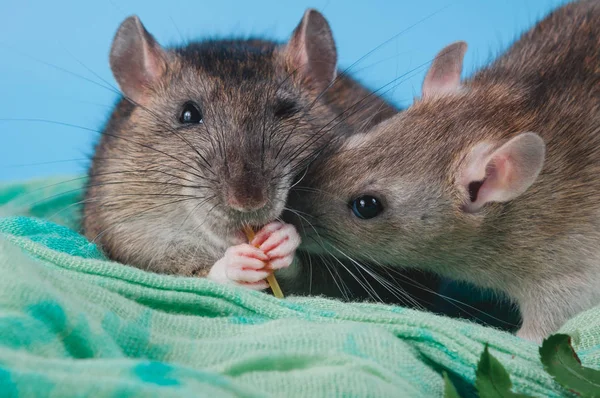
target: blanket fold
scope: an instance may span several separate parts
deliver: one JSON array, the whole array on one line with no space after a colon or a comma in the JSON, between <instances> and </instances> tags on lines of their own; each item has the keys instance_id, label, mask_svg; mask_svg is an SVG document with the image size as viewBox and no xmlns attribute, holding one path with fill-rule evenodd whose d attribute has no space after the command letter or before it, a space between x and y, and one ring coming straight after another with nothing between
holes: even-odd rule
<instances>
[{"instance_id":1,"label":"blanket fold","mask_svg":"<svg viewBox=\"0 0 600 398\"><path fill-rule=\"evenodd\" d=\"M259 292L219 285L204 279L162 276L108 261L95 245L77 233L77 202L81 179L57 185L48 180L0 188L0 297L0 391L3 396L45 396L62 397L87 395L97 397L137 396L284 397L442 397L443 387L442 371L449 372L458 385L473 386L477 363L486 342L511 375L515 391L541 397L569 396L542 369L536 346L509 334L468 322L382 304L346 303L320 298L288 298L281 300ZM575 346L585 366L600 368L600 307L574 317L563 329L574 337Z\"/></svg>"}]
</instances>

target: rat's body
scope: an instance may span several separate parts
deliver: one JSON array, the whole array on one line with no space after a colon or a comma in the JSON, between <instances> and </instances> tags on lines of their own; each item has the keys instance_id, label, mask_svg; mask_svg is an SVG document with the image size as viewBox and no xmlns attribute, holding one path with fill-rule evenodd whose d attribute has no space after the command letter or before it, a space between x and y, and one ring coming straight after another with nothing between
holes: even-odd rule
<instances>
[{"instance_id":1,"label":"rat's body","mask_svg":"<svg viewBox=\"0 0 600 398\"><path fill-rule=\"evenodd\" d=\"M425 79L422 98L402 113L378 125L366 135L353 136L339 152L311 168L310 181L319 183L314 187L330 195L309 195L289 205L309 215L318 235L307 227L303 241L305 250L317 252L339 248L357 261L416 267L507 293L519 306L524 320L518 335L537 341L560 327L570 316L600 303L600 97L600 1L573 2L557 10L520 38L506 53L467 82L459 83L465 44L456 42L439 55Z\"/></svg>"},{"instance_id":2,"label":"rat's body","mask_svg":"<svg viewBox=\"0 0 600 398\"><path fill-rule=\"evenodd\" d=\"M336 74L336 49L327 22L318 12L309 9L288 43L283 45L261 40L223 40L192 43L180 48L165 50L151 37L136 17L128 18L119 28L111 52L111 67L124 96L117 105L105 129L94 156L85 200L83 225L87 237L99 243L112 259L156 272L186 275L208 276L218 281L235 282L259 289L266 288L265 277L272 270L288 266L299 241L294 227L275 222L283 211L289 188L302 171L329 143L333 137L348 134L395 114L391 106L375 97L344 115L348 98L340 99L336 92L352 93L356 102L370 93L350 78ZM247 225L264 228L253 243L262 244L259 249L247 244L243 229ZM354 110L369 116L357 120Z\"/></svg>"}]
</instances>

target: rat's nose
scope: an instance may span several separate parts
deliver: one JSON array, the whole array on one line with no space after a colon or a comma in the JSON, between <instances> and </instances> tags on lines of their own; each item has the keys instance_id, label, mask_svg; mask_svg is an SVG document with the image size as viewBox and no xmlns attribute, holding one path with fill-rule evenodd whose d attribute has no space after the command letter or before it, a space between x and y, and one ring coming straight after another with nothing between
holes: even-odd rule
<instances>
[{"instance_id":1,"label":"rat's nose","mask_svg":"<svg viewBox=\"0 0 600 398\"><path fill-rule=\"evenodd\" d=\"M227 191L227 203L230 208L240 212L249 212L258 210L264 207L267 202L267 191L265 186L257 181L248 180L244 181L238 181L231 184Z\"/></svg>"},{"instance_id":2,"label":"rat's nose","mask_svg":"<svg viewBox=\"0 0 600 398\"><path fill-rule=\"evenodd\" d=\"M269 181L260 168L248 161L232 162L228 166L228 174L225 180L225 200L228 206L232 209L241 212L250 212L259 210L267 204L268 198L268 191Z\"/></svg>"}]
</instances>

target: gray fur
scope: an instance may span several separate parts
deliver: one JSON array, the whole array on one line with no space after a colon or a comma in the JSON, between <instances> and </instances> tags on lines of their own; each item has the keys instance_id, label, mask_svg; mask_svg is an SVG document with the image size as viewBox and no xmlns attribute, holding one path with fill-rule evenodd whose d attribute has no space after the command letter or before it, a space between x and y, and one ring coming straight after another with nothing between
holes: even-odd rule
<instances>
[{"instance_id":1,"label":"gray fur","mask_svg":"<svg viewBox=\"0 0 600 398\"><path fill-rule=\"evenodd\" d=\"M329 28L324 18L314 10L308 10L291 40L292 46L257 39L192 42L181 48L162 49L136 17L127 18L117 33L111 53L111 68L125 95L116 106L97 147L89 175L89 185L86 193L83 224L86 236L98 243L112 259L152 271L172 274L205 276L216 260L220 258L228 247L246 241L241 229L244 225L261 226L280 217L292 182L331 140L333 136L350 134L360 126L368 126L395 113L394 109L378 98L373 98L363 110L370 118L356 115L331 122L348 108L348 98L363 98L369 92L345 75L333 81L337 56ZM203 112L203 124L183 126L178 119L184 103L195 100ZM315 63L315 51L320 51L327 61L325 66ZM298 54L303 52L308 64L298 64Z\"/></svg>"}]
</instances>

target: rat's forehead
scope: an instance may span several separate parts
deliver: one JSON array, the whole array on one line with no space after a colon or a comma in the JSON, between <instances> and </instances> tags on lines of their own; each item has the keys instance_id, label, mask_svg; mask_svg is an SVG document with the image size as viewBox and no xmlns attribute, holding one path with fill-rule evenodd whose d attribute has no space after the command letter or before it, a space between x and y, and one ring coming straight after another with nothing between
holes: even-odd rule
<instances>
[{"instance_id":1,"label":"rat's forehead","mask_svg":"<svg viewBox=\"0 0 600 398\"><path fill-rule=\"evenodd\" d=\"M246 81L259 80L272 77L276 72L275 52L276 44L267 41L253 40L214 40L188 44L188 46L174 50L180 58L182 69L191 69L203 75L224 81L235 81L239 83Z\"/></svg>"},{"instance_id":2,"label":"rat's forehead","mask_svg":"<svg viewBox=\"0 0 600 398\"><path fill-rule=\"evenodd\" d=\"M427 176L441 173L449 167L452 161L454 150L443 140L431 140L424 132L405 131L396 123L392 122L370 132L349 138L345 145L336 155L332 162L337 173L342 174L351 169L354 175L368 174L388 177L394 179L412 176Z\"/></svg>"}]
</instances>

